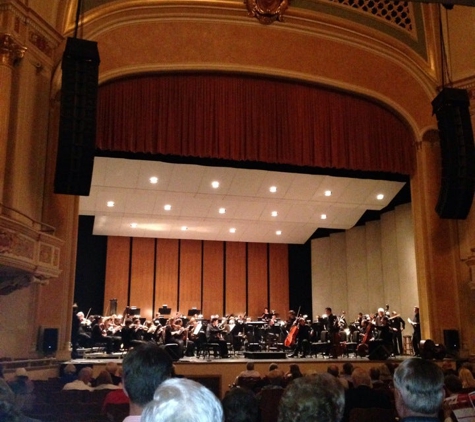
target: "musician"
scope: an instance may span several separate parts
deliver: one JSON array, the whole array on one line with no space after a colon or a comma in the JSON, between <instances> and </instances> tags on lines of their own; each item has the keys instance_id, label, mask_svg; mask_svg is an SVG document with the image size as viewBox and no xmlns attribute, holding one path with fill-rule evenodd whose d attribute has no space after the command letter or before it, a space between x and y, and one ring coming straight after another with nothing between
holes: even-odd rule
<instances>
[{"instance_id":1,"label":"musician","mask_svg":"<svg viewBox=\"0 0 475 422\"><path fill-rule=\"evenodd\" d=\"M378 310L377 314L374 319L374 323L377 327L382 326L383 326L383 318L386 316L385 311L383 308L378 308Z\"/></svg>"},{"instance_id":2,"label":"musician","mask_svg":"<svg viewBox=\"0 0 475 422\"><path fill-rule=\"evenodd\" d=\"M343 330L347 328L348 326L348 324L346 318L346 312L343 310L340 315L339 320L339 324L340 330Z\"/></svg>"},{"instance_id":3,"label":"musician","mask_svg":"<svg viewBox=\"0 0 475 422\"><path fill-rule=\"evenodd\" d=\"M412 342L414 353L416 356L420 356L420 351L419 346L421 339L420 317L419 311L419 307L415 306L414 309L414 315L412 321L410 320L408 321L412 324L413 328L413 333Z\"/></svg>"},{"instance_id":4,"label":"musician","mask_svg":"<svg viewBox=\"0 0 475 422\"><path fill-rule=\"evenodd\" d=\"M379 339L382 340L384 348L385 348L388 353L392 353L393 345L393 333L389 323L389 318L385 316L382 319L382 325L378 326L377 324L375 327L377 331L378 329L379 335Z\"/></svg>"},{"instance_id":5,"label":"musician","mask_svg":"<svg viewBox=\"0 0 475 422\"><path fill-rule=\"evenodd\" d=\"M298 318L298 330L296 338L296 346L293 352L289 357L294 357L299 356L299 353L301 353L300 357L305 358L309 352L310 346L309 342L310 336L310 327L306 323L305 318Z\"/></svg>"},{"instance_id":6,"label":"musician","mask_svg":"<svg viewBox=\"0 0 475 422\"><path fill-rule=\"evenodd\" d=\"M268 308L264 308L264 311L262 315L261 316L261 320L266 322L270 320L271 316L271 315Z\"/></svg>"},{"instance_id":7,"label":"musician","mask_svg":"<svg viewBox=\"0 0 475 422\"><path fill-rule=\"evenodd\" d=\"M185 348L184 338L185 334L185 328L183 327L183 323L181 318L170 318L165 329L165 336L164 340L165 344L178 344L178 355L180 358L184 356Z\"/></svg>"},{"instance_id":8,"label":"musician","mask_svg":"<svg viewBox=\"0 0 475 422\"><path fill-rule=\"evenodd\" d=\"M221 331L218 326L218 322L219 322L218 318L214 317L208 325L206 331L206 336L208 343L218 343L220 352L220 356L223 358L228 358L228 350L226 341L223 339Z\"/></svg>"},{"instance_id":9,"label":"musician","mask_svg":"<svg viewBox=\"0 0 475 422\"><path fill-rule=\"evenodd\" d=\"M330 350L330 357L338 357L336 352L340 346L339 330L340 330L338 321L338 317L332 313L332 308L328 307L324 309L327 317L324 323L325 324L325 328L329 335L331 345Z\"/></svg>"},{"instance_id":10,"label":"musician","mask_svg":"<svg viewBox=\"0 0 475 422\"><path fill-rule=\"evenodd\" d=\"M111 355L114 351L118 351L120 348L121 338L114 336L107 336L107 333L104 327L103 321L101 316L96 316L93 322L92 327L91 334L91 338L94 344L99 344L106 343L106 353Z\"/></svg>"},{"instance_id":11,"label":"musician","mask_svg":"<svg viewBox=\"0 0 475 422\"><path fill-rule=\"evenodd\" d=\"M396 311L392 311L391 324L392 329L393 327L393 350L395 355L402 355L404 351L403 347L403 343L402 332L405 328L405 323L404 319L399 316Z\"/></svg>"},{"instance_id":12,"label":"musician","mask_svg":"<svg viewBox=\"0 0 475 422\"><path fill-rule=\"evenodd\" d=\"M285 327L286 328L286 332L288 333L294 324L296 320L296 313L293 309L288 312L288 316Z\"/></svg>"}]
</instances>

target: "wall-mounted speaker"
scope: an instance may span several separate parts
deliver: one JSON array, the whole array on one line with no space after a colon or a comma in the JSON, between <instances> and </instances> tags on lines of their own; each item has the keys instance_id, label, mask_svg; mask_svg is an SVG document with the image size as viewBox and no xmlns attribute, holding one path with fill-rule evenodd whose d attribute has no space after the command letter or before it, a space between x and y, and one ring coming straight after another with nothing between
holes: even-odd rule
<instances>
[{"instance_id":1,"label":"wall-mounted speaker","mask_svg":"<svg viewBox=\"0 0 475 422\"><path fill-rule=\"evenodd\" d=\"M444 344L448 352L449 351L459 351L460 349L460 341L459 334L458 330L453 329L449 329L447 330L443 330L444 340Z\"/></svg>"},{"instance_id":2,"label":"wall-mounted speaker","mask_svg":"<svg viewBox=\"0 0 475 422\"><path fill-rule=\"evenodd\" d=\"M55 353L58 349L58 329L56 328L44 328L43 331L42 350L45 354L46 355L50 355Z\"/></svg>"},{"instance_id":3,"label":"wall-mounted speaker","mask_svg":"<svg viewBox=\"0 0 475 422\"><path fill-rule=\"evenodd\" d=\"M74 38L68 38L62 61L62 80L58 147L54 188L54 193L89 196L93 168L96 132L96 111L98 87L98 69L100 61L96 42Z\"/></svg>"},{"instance_id":4,"label":"wall-mounted speaker","mask_svg":"<svg viewBox=\"0 0 475 422\"><path fill-rule=\"evenodd\" d=\"M441 176L441 186L436 211L441 218L452 219L465 219L470 210L475 190L475 148L469 108L470 103L467 91L462 89L444 88L432 102L433 112L437 118L440 138L442 167Z\"/></svg>"}]
</instances>

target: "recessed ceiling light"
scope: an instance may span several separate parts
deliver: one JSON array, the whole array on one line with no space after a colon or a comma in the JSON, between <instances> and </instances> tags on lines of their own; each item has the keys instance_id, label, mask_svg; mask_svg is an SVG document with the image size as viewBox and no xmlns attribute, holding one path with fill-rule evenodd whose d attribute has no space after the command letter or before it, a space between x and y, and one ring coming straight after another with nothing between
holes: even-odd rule
<instances>
[{"instance_id":1,"label":"recessed ceiling light","mask_svg":"<svg viewBox=\"0 0 475 422\"><path fill-rule=\"evenodd\" d=\"M149 180L151 184L157 184L158 182L158 177L154 176L152 178L151 176Z\"/></svg>"},{"instance_id":2,"label":"recessed ceiling light","mask_svg":"<svg viewBox=\"0 0 475 422\"><path fill-rule=\"evenodd\" d=\"M181 230L184 231L188 230L188 227L187 226L183 226L182 225Z\"/></svg>"},{"instance_id":3,"label":"recessed ceiling light","mask_svg":"<svg viewBox=\"0 0 475 422\"><path fill-rule=\"evenodd\" d=\"M137 228L138 227L138 223L134 223L136 222L130 224L131 229L132 228Z\"/></svg>"},{"instance_id":4,"label":"recessed ceiling light","mask_svg":"<svg viewBox=\"0 0 475 422\"><path fill-rule=\"evenodd\" d=\"M219 187L220 183L217 181L213 181L211 184L214 189L217 189Z\"/></svg>"},{"instance_id":5,"label":"recessed ceiling light","mask_svg":"<svg viewBox=\"0 0 475 422\"><path fill-rule=\"evenodd\" d=\"M325 214L321 214L321 219L323 220L327 218L327 215Z\"/></svg>"},{"instance_id":6,"label":"recessed ceiling light","mask_svg":"<svg viewBox=\"0 0 475 422\"><path fill-rule=\"evenodd\" d=\"M276 233L276 235L280 236L282 233L282 231L281 230L277 230Z\"/></svg>"},{"instance_id":7,"label":"recessed ceiling light","mask_svg":"<svg viewBox=\"0 0 475 422\"><path fill-rule=\"evenodd\" d=\"M230 228L229 231L231 233L235 233L236 232L236 228Z\"/></svg>"},{"instance_id":8,"label":"recessed ceiling light","mask_svg":"<svg viewBox=\"0 0 475 422\"><path fill-rule=\"evenodd\" d=\"M225 214L226 213L226 209L222 207L220 208L219 209L219 213L221 214Z\"/></svg>"},{"instance_id":9,"label":"recessed ceiling light","mask_svg":"<svg viewBox=\"0 0 475 422\"><path fill-rule=\"evenodd\" d=\"M271 214L272 217L277 217L278 213L277 211L272 211Z\"/></svg>"},{"instance_id":10,"label":"recessed ceiling light","mask_svg":"<svg viewBox=\"0 0 475 422\"><path fill-rule=\"evenodd\" d=\"M277 191L277 187L275 186L271 186L269 189L269 190L271 193L275 193Z\"/></svg>"},{"instance_id":11,"label":"recessed ceiling light","mask_svg":"<svg viewBox=\"0 0 475 422\"><path fill-rule=\"evenodd\" d=\"M171 210L172 206L170 204L166 204L165 206L164 204L164 210L169 211Z\"/></svg>"},{"instance_id":12,"label":"recessed ceiling light","mask_svg":"<svg viewBox=\"0 0 475 422\"><path fill-rule=\"evenodd\" d=\"M324 193L324 195L328 197L332 195L332 191L328 190L327 189Z\"/></svg>"},{"instance_id":13,"label":"recessed ceiling light","mask_svg":"<svg viewBox=\"0 0 475 422\"><path fill-rule=\"evenodd\" d=\"M377 200L381 200L384 199L384 194L379 194L376 196Z\"/></svg>"},{"instance_id":14,"label":"recessed ceiling light","mask_svg":"<svg viewBox=\"0 0 475 422\"><path fill-rule=\"evenodd\" d=\"M108 201L107 203L107 207L113 207L115 206L115 202L113 201Z\"/></svg>"}]
</instances>

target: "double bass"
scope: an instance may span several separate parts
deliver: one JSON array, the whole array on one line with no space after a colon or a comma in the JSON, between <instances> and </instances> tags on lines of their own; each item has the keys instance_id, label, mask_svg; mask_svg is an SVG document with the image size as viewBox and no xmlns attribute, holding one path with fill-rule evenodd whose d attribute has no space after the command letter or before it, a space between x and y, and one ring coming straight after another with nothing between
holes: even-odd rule
<instances>
[{"instance_id":1,"label":"double bass","mask_svg":"<svg viewBox=\"0 0 475 422\"><path fill-rule=\"evenodd\" d=\"M296 342L297 337L299 329L299 320L300 306L296 318L292 325L286 338L284 341L284 346L287 347L292 347Z\"/></svg>"}]
</instances>

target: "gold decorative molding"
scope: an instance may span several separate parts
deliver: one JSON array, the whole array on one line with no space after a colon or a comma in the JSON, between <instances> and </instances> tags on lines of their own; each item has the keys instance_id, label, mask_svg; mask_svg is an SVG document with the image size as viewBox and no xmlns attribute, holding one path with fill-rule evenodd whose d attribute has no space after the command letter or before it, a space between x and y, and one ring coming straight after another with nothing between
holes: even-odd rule
<instances>
[{"instance_id":1,"label":"gold decorative molding","mask_svg":"<svg viewBox=\"0 0 475 422\"><path fill-rule=\"evenodd\" d=\"M60 255L61 247L64 242L52 234L45 232L45 230L51 231L48 225L27 224L13 219L6 215L0 215L0 295L4 295L21 288L27 287L33 283L46 284L49 279L58 277L61 272L60 267Z\"/></svg>"},{"instance_id":2,"label":"gold decorative molding","mask_svg":"<svg viewBox=\"0 0 475 422\"><path fill-rule=\"evenodd\" d=\"M27 49L26 47L16 42L10 34L0 34L0 64L10 66L14 66L17 62L23 58Z\"/></svg>"},{"instance_id":3,"label":"gold decorative molding","mask_svg":"<svg viewBox=\"0 0 475 422\"><path fill-rule=\"evenodd\" d=\"M279 21L283 21L283 15L287 9L289 5L289 0L243 0L248 10L249 15L257 18L261 24L270 24L277 20Z\"/></svg>"}]
</instances>

